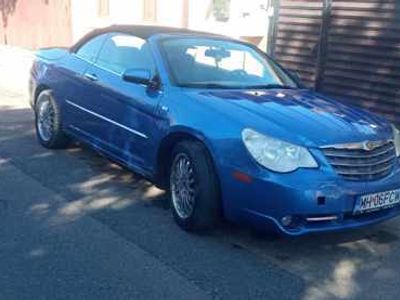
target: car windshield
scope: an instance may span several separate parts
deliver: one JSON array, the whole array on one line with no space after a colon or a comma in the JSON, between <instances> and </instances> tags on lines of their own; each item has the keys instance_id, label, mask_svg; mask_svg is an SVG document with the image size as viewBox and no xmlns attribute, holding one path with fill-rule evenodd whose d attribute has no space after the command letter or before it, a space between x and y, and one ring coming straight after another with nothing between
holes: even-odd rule
<instances>
[{"instance_id":1,"label":"car windshield","mask_svg":"<svg viewBox=\"0 0 400 300\"><path fill-rule=\"evenodd\" d=\"M202 88L237 88L241 89L256 88L296 88L297 84L275 63L260 51L247 44L234 41L210 38L169 38L161 41L161 48L165 59L169 68L171 81L175 85L183 87Z\"/></svg>"}]
</instances>

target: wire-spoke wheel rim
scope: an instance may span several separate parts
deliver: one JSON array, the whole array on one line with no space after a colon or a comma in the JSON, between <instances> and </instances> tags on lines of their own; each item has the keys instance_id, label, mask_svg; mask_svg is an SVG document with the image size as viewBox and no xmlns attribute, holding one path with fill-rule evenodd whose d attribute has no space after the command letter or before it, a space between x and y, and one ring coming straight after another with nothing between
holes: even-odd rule
<instances>
[{"instance_id":1,"label":"wire-spoke wheel rim","mask_svg":"<svg viewBox=\"0 0 400 300\"><path fill-rule=\"evenodd\" d=\"M55 113L54 108L48 96L47 96L43 100L39 101L37 111L37 126L39 134L41 139L46 142L50 141L53 136L54 132L54 121Z\"/></svg>"},{"instance_id":2,"label":"wire-spoke wheel rim","mask_svg":"<svg viewBox=\"0 0 400 300\"><path fill-rule=\"evenodd\" d=\"M192 163L189 157L183 153L179 153L174 160L171 172L170 182L171 187L172 201L175 211L180 218L185 219L189 218L192 214L194 210L196 193L195 188L195 180L193 168Z\"/></svg>"}]
</instances>

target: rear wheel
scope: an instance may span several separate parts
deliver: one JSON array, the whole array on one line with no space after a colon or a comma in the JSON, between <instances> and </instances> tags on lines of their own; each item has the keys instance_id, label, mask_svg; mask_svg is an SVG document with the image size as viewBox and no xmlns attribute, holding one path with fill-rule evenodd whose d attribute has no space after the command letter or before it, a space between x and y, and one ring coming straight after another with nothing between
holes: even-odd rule
<instances>
[{"instance_id":1,"label":"rear wheel","mask_svg":"<svg viewBox=\"0 0 400 300\"><path fill-rule=\"evenodd\" d=\"M185 230L190 231L196 231L214 228L218 220L220 208L220 202L218 188L218 182L212 161L206 149L201 143L194 141L185 141L178 144L173 151L173 156L170 174L170 187L173 215L178 225Z\"/></svg>"},{"instance_id":2,"label":"rear wheel","mask_svg":"<svg viewBox=\"0 0 400 300\"><path fill-rule=\"evenodd\" d=\"M50 90L45 90L40 93L37 99L35 106L35 121L36 133L38 140L44 147L52 149L63 148L67 146L69 140L62 130L61 123L61 117L59 109L54 99Z\"/></svg>"}]
</instances>

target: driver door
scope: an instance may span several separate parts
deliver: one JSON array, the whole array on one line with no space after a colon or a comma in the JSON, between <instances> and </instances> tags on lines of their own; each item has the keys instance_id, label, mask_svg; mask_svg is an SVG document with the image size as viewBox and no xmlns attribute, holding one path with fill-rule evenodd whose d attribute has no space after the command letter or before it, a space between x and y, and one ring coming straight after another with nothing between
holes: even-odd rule
<instances>
[{"instance_id":1,"label":"driver door","mask_svg":"<svg viewBox=\"0 0 400 300\"><path fill-rule=\"evenodd\" d=\"M94 90L91 108L98 116L99 125L96 137L104 150L115 158L144 173L151 173L154 166L150 165L155 147L155 141L159 139L157 109L162 93L158 90L151 90L147 86L124 81L121 76L127 69L147 69L155 76L156 72L155 64L147 42L142 39L132 35L117 33L112 33L108 37L95 63L86 72L93 78L92 85Z\"/></svg>"}]
</instances>

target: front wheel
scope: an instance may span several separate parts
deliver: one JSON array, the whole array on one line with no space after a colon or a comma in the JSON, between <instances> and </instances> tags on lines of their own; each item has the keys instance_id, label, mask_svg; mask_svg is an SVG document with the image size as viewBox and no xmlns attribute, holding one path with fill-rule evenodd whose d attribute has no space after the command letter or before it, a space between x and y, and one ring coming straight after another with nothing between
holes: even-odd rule
<instances>
[{"instance_id":1,"label":"front wheel","mask_svg":"<svg viewBox=\"0 0 400 300\"><path fill-rule=\"evenodd\" d=\"M218 188L218 182L212 161L206 149L200 142L192 141L185 141L178 144L174 149L170 174L170 187L173 216L178 225L185 230L190 231L196 231L214 228L218 220L220 209L220 202Z\"/></svg>"},{"instance_id":2,"label":"front wheel","mask_svg":"<svg viewBox=\"0 0 400 300\"><path fill-rule=\"evenodd\" d=\"M40 93L37 99L35 106L35 124L37 137L40 144L47 148L51 149L64 148L68 143L68 139L62 130L61 123L61 115L57 104L54 99L50 90L45 90Z\"/></svg>"}]
</instances>

